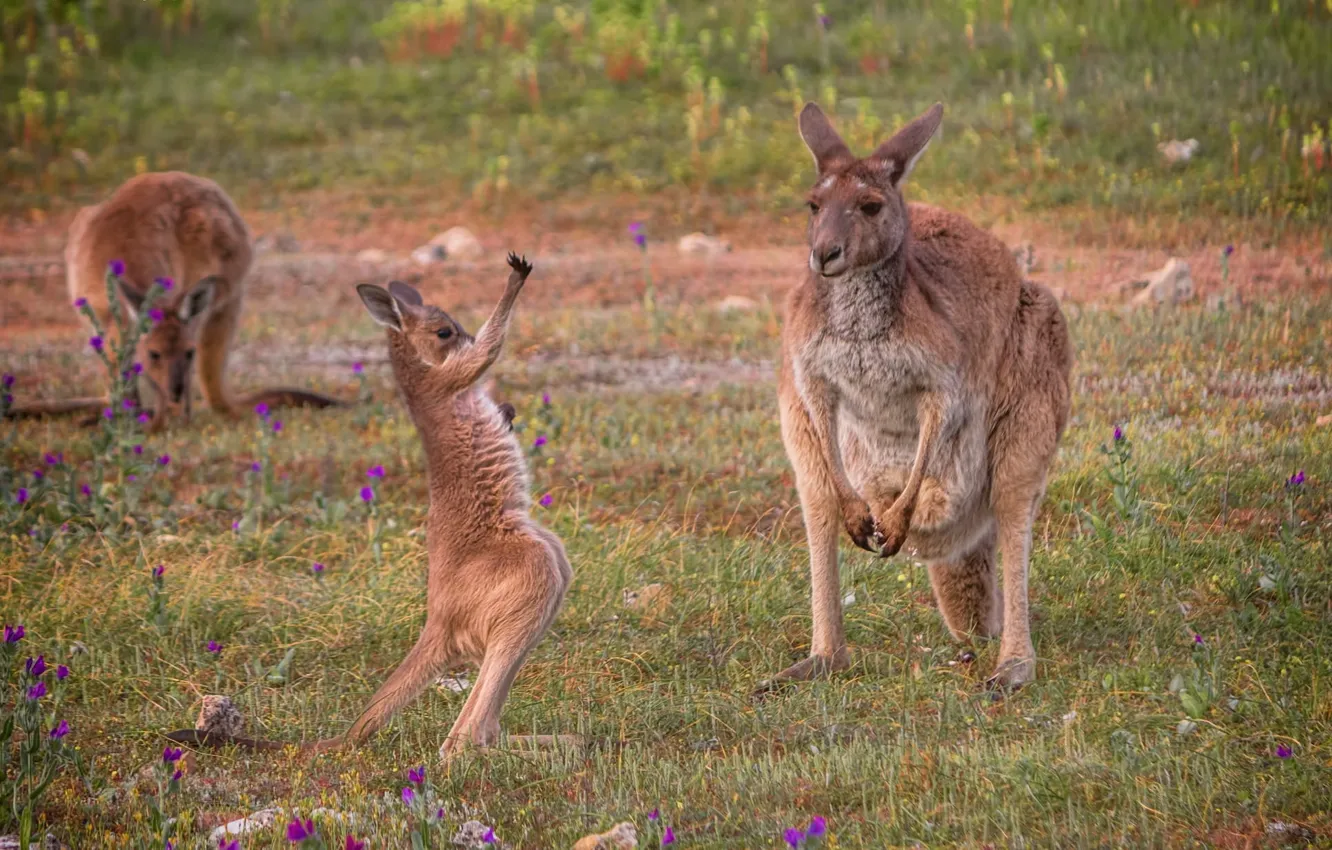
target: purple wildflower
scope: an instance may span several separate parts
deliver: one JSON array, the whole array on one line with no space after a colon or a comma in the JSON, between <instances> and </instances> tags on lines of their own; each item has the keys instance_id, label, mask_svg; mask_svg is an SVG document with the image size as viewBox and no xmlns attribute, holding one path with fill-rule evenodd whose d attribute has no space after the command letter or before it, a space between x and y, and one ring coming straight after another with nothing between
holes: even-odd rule
<instances>
[{"instance_id":1,"label":"purple wildflower","mask_svg":"<svg viewBox=\"0 0 1332 850\"><path fill-rule=\"evenodd\" d=\"M1201 646L1205 644L1205 641L1202 635L1194 633L1193 638L1193 643L1198 646Z\"/></svg>"},{"instance_id":2,"label":"purple wildflower","mask_svg":"<svg viewBox=\"0 0 1332 850\"><path fill-rule=\"evenodd\" d=\"M183 755L182 749L176 748L166 747L163 752L162 759L164 763L173 764L180 760Z\"/></svg>"},{"instance_id":3,"label":"purple wildflower","mask_svg":"<svg viewBox=\"0 0 1332 850\"><path fill-rule=\"evenodd\" d=\"M1123 430L1120 426L1116 425L1113 432L1113 442L1121 442L1124 438Z\"/></svg>"},{"instance_id":4,"label":"purple wildflower","mask_svg":"<svg viewBox=\"0 0 1332 850\"><path fill-rule=\"evenodd\" d=\"M538 503L543 507L550 507L553 502L553 495L550 493L545 493L541 498Z\"/></svg>"},{"instance_id":5,"label":"purple wildflower","mask_svg":"<svg viewBox=\"0 0 1332 850\"><path fill-rule=\"evenodd\" d=\"M493 827L490 827L482 837L483 843L492 844L497 843L497 839Z\"/></svg>"},{"instance_id":6,"label":"purple wildflower","mask_svg":"<svg viewBox=\"0 0 1332 850\"><path fill-rule=\"evenodd\" d=\"M1294 753L1290 747L1283 745L1277 745L1275 753L1278 758L1284 760L1291 758Z\"/></svg>"},{"instance_id":7,"label":"purple wildflower","mask_svg":"<svg viewBox=\"0 0 1332 850\"><path fill-rule=\"evenodd\" d=\"M114 410L110 407L108 407L103 410L103 414L104 418L109 420L114 418Z\"/></svg>"},{"instance_id":8,"label":"purple wildflower","mask_svg":"<svg viewBox=\"0 0 1332 850\"><path fill-rule=\"evenodd\" d=\"M19 642L25 635L25 627L22 625L15 626L5 625L4 630L4 643L11 644Z\"/></svg>"},{"instance_id":9,"label":"purple wildflower","mask_svg":"<svg viewBox=\"0 0 1332 850\"><path fill-rule=\"evenodd\" d=\"M122 402L122 407L127 410L132 410L136 406L133 398L126 397Z\"/></svg>"},{"instance_id":10,"label":"purple wildflower","mask_svg":"<svg viewBox=\"0 0 1332 850\"><path fill-rule=\"evenodd\" d=\"M1224 257L1229 258L1233 253L1235 249L1233 244L1227 244L1224 248L1222 253Z\"/></svg>"},{"instance_id":11,"label":"purple wildflower","mask_svg":"<svg viewBox=\"0 0 1332 850\"><path fill-rule=\"evenodd\" d=\"M113 259L109 262L108 266L109 272L117 277L125 275L126 266L123 260L119 259Z\"/></svg>"},{"instance_id":12,"label":"purple wildflower","mask_svg":"<svg viewBox=\"0 0 1332 850\"><path fill-rule=\"evenodd\" d=\"M159 323L163 321L165 317L164 312L159 308L152 308L149 312L150 319L155 323Z\"/></svg>"},{"instance_id":13,"label":"purple wildflower","mask_svg":"<svg viewBox=\"0 0 1332 850\"><path fill-rule=\"evenodd\" d=\"M29 493L26 488L21 487L16 490L15 497L17 504L22 504L27 501Z\"/></svg>"},{"instance_id":14,"label":"purple wildflower","mask_svg":"<svg viewBox=\"0 0 1332 850\"><path fill-rule=\"evenodd\" d=\"M782 836L790 848L797 848L805 836L799 829L793 828L787 828Z\"/></svg>"},{"instance_id":15,"label":"purple wildflower","mask_svg":"<svg viewBox=\"0 0 1332 850\"><path fill-rule=\"evenodd\" d=\"M815 816L812 819L806 831L806 836L810 838L819 838L825 835L827 831L826 820L821 816Z\"/></svg>"},{"instance_id":16,"label":"purple wildflower","mask_svg":"<svg viewBox=\"0 0 1332 850\"><path fill-rule=\"evenodd\" d=\"M47 687L45 682L39 681L30 687L27 692L27 699L34 701L41 700L47 693Z\"/></svg>"},{"instance_id":17,"label":"purple wildflower","mask_svg":"<svg viewBox=\"0 0 1332 850\"><path fill-rule=\"evenodd\" d=\"M317 576L321 575L325 570L325 564L317 562L312 565L312 572Z\"/></svg>"},{"instance_id":18,"label":"purple wildflower","mask_svg":"<svg viewBox=\"0 0 1332 850\"><path fill-rule=\"evenodd\" d=\"M670 826L667 826L664 831L661 840L661 846L666 846L674 843L676 839L673 830Z\"/></svg>"},{"instance_id":19,"label":"purple wildflower","mask_svg":"<svg viewBox=\"0 0 1332 850\"><path fill-rule=\"evenodd\" d=\"M80 297L74 301L74 306L79 309L87 308L89 302L86 298Z\"/></svg>"},{"instance_id":20,"label":"purple wildflower","mask_svg":"<svg viewBox=\"0 0 1332 850\"><path fill-rule=\"evenodd\" d=\"M270 411L268 404L261 402L255 406L254 411L260 418L267 418Z\"/></svg>"},{"instance_id":21,"label":"purple wildflower","mask_svg":"<svg viewBox=\"0 0 1332 850\"><path fill-rule=\"evenodd\" d=\"M15 376L6 372L1 379L0 377L0 383L2 383L5 388L9 388L13 386L15 382Z\"/></svg>"},{"instance_id":22,"label":"purple wildflower","mask_svg":"<svg viewBox=\"0 0 1332 850\"><path fill-rule=\"evenodd\" d=\"M661 809L654 809L648 813L648 819L654 823L661 820Z\"/></svg>"},{"instance_id":23,"label":"purple wildflower","mask_svg":"<svg viewBox=\"0 0 1332 850\"><path fill-rule=\"evenodd\" d=\"M63 462L63 453L46 453L44 459L47 465L55 466Z\"/></svg>"},{"instance_id":24,"label":"purple wildflower","mask_svg":"<svg viewBox=\"0 0 1332 850\"><path fill-rule=\"evenodd\" d=\"M170 291L174 286L174 282L172 278L168 277L160 277L155 278L154 282L161 286L164 291Z\"/></svg>"},{"instance_id":25,"label":"purple wildflower","mask_svg":"<svg viewBox=\"0 0 1332 850\"><path fill-rule=\"evenodd\" d=\"M286 826L286 836L289 842L296 843L301 842L316 835L313 819L308 819L303 822L298 817Z\"/></svg>"},{"instance_id":26,"label":"purple wildflower","mask_svg":"<svg viewBox=\"0 0 1332 850\"><path fill-rule=\"evenodd\" d=\"M424 783L426 770L424 766L419 767L408 770L408 777L410 781L419 787Z\"/></svg>"},{"instance_id":27,"label":"purple wildflower","mask_svg":"<svg viewBox=\"0 0 1332 850\"><path fill-rule=\"evenodd\" d=\"M385 478L385 471L383 465L375 465L366 471L367 476L371 478Z\"/></svg>"},{"instance_id":28,"label":"purple wildflower","mask_svg":"<svg viewBox=\"0 0 1332 850\"><path fill-rule=\"evenodd\" d=\"M70 673L70 669L65 665L58 665L56 672L56 677L58 681L62 681L69 677Z\"/></svg>"},{"instance_id":29,"label":"purple wildflower","mask_svg":"<svg viewBox=\"0 0 1332 850\"><path fill-rule=\"evenodd\" d=\"M50 730L49 737L53 740L59 740L63 738L69 733L70 729L67 720L62 719L56 727Z\"/></svg>"},{"instance_id":30,"label":"purple wildflower","mask_svg":"<svg viewBox=\"0 0 1332 850\"><path fill-rule=\"evenodd\" d=\"M347 835L343 850L366 850L366 842L356 840L352 835Z\"/></svg>"},{"instance_id":31,"label":"purple wildflower","mask_svg":"<svg viewBox=\"0 0 1332 850\"><path fill-rule=\"evenodd\" d=\"M132 450L135 455L142 455L143 451L143 447L140 443L133 446Z\"/></svg>"},{"instance_id":32,"label":"purple wildflower","mask_svg":"<svg viewBox=\"0 0 1332 850\"><path fill-rule=\"evenodd\" d=\"M373 501L375 495L372 487L367 486L360 489L360 498L367 504Z\"/></svg>"},{"instance_id":33,"label":"purple wildflower","mask_svg":"<svg viewBox=\"0 0 1332 850\"><path fill-rule=\"evenodd\" d=\"M206 650L210 653L219 656L224 646L215 640L210 640L207 645Z\"/></svg>"},{"instance_id":34,"label":"purple wildflower","mask_svg":"<svg viewBox=\"0 0 1332 850\"><path fill-rule=\"evenodd\" d=\"M832 23L831 17L825 14L819 15L819 26L825 31L830 30Z\"/></svg>"},{"instance_id":35,"label":"purple wildflower","mask_svg":"<svg viewBox=\"0 0 1332 850\"><path fill-rule=\"evenodd\" d=\"M94 350L101 351L104 345L104 339L100 336L94 336L89 339L89 344Z\"/></svg>"},{"instance_id":36,"label":"purple wildflower","mask_svg":"<svg viewBox=\"0 0 1332 850\"><path fill-rule=\"evenodd\" d=\"M44 659L44 655L39 655L36 659L28 658L25 663L25 669L28 674L35 678L42 676L47 671L47 666Z\"/></svg>"},{"instance_id":37,"label":"purple wildflower","mask_svg":"<svg viewBox=\"0 0 1332 850\"><path fill-rule=\"evenodd\" d=\"M352 369L353 373L358 375L364 373L364 368L363 363L358 361L353 364Z\"/></svg>"},{"instance_id":38,"label":"purple wildflower","mask_svg":"<svg viewBox=\"0 0 1332 850\"><path fill-rule=\"evenodd\" d=\"M250 469L251 471L256 473L260 472L262 468L262 464L258 461L251 462Z\"/></svg>"},{"instance_id":39,"label":"purple wildflower","mask_svg":"<svg viewBox=\"0 0 1332 850\"><path fill-rule=\"evenodd\" d=\"M1286 484L1287 488L1293 488L1302 485L1305 481L1305 475L1303 470L1300 470L1288 479Z\"/></svg>"},{"instance_id":40,"label":"purple wildflower","mask_svg":"<svg viewBox=\"0 0 1332 850\"><path fill-rule=\"evenodd\" d=\"M83 483L80 487L80 491L82 495L87 496L91 496L91 486L87 483Z\"/></svg>"},{"instance_id":41,"label":"purple wildflower","mask_svg":"<svg viewBox=\"0 0 1332 850\"><path fill-rule=\"evenodd\" d=\"M537 436L533 443L533 448L540 448L544 446L548 443L547 437L543 434Z\"/></svg>"},{"instance_id":42,"label":"purple wildflower","mask_svg":"<svg viewBox=\"0 0 1332 850\"><path fill-rule=\"evenodd\" d=\"M272 424L272 430L276 433L280 433L283 427L283 423L279 420L274 420Z\"/></svg>"},{"instance_id":43,"label":"purple wildflower","mask_svg":"<svg viewBox=\"0 0 1332 850\"><path fill-rule=\"evenodd\" d=\"M171 460L169 454L165 454L157 458L157 463L163 466L169 465Z\"/></svg>"},{"instance_id":44,"label":"purple wildflower","mask_svg":"<svg viewBox=\"0 0 1332 850\"><path fill-rule=\"evenodd\" d=\"M135 475L128 475L127 478L128 481L133 482L137 481L137 476Z\"/></svg>"},{"instance_id":45,"label":"purple wildflower","mask_svg":"<svg viewBox=\"0 0 1332 850\"><path fill-rule=\"evenodd\" d=\"M239 531L240 526L240 522L241 521L237 520L232 522L232 531Z\"/></svg>"},{"instance_id":46,"label":"purple wildflower","mask_svg":"<svg viewBox=\"0 0 1332 850\"><path fill-rule=\"evenodd\" d=\"M647 241L646 233L639 232L634 235L633 240L638 247L645 250Z\"/></svg>"},{"instance_id":47,"label":"purple wildflower","mask_svg":"<svg viewBox=\"0 0 1332 850\"><path fill-rule=\"evenodd\" d=\"M543 391L541 399L543 406L550 406L551 402L551 398L548 391Z\"/></svg>"},{"instance_id":48,"label":"purple wildflower","mask_svg":"<svg viewBox=\"0 0 1332 850\"><path fill-rule=\"evenodd\" d=\"M34 470L33 475L35 480L39 481L43 479L44 475L41 470Z\"/></svg>"},{"instance_id":49,"label":"purple wildflower","mask_svg":"<svg viewBox=\"0 0 1332 850\"><path fill-rule=\"evenodd\" d=\"M218 850L240 850L240 845L238 840L234 839L227 843L224 838L219 840Z\"/></svg>"},{"instance_id":50,"label":"purple wildflower","mask_svg":"<svg viewBox=\"0 0 1332 850\"><path fill-rule=\"evenodd\" d=\"M142 373L143 367L141 363L137 362L132 364L131 370L135 375Z\"/></svg>"},{"instance_id":51,"label":"purple wildflower","mask_svg":"<svg viewBox=\"0 0 1332 850\"><path fill-rule=\"evenodd\" d=\"M410 806L414 803L416 794L410 786L404 786L401 791L401 797L404 804Z\"/></svg>"},{"instance_id":52,"label":"purple wildflower","mask_svg":"<svg viewBox=\"0 0 1332 850\"><path fill-rule=\"evenodd\" d=\"M170 778L171 783L177 782L181 779L183 775L183 771L179 769L175 770Z\"/></svg>"},{"instance_id":53,"label":"purple wildflower","mask_svg":"<svg viewBox=\"0 0 1332 850\"><path fill-rule=\"evenodd\" d=\"M137 421L141 424L146 425L152 420L148 413L142 411L137 417Z\"/></svg>"}]
</instances>

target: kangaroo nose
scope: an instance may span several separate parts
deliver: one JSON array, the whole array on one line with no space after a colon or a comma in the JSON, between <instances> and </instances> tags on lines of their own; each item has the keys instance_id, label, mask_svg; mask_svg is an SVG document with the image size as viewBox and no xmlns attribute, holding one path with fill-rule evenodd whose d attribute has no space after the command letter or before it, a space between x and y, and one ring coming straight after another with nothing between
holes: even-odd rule
<instances>
[{"instance_id":1,"label":"kangaroo nose","mask_svg":"<svg viewBox=\"0 0 1332 850\"><path fill-rule=\"evenodd\" d=\"M823 252L821 259L821 264L825 267L834 262L841 257L843 252L841 246L836 246Z\"/></svg>"},{"instance_id":2,"label":"kangaroo nose","mask_svg":"<svg viewBox=\"0 0 1332 850\"><path fill-rule=\"evenodd\" d=\"M842 257L844 251L839 245L835 247L811 250L809 258L809 264L812 271L823 275L828 267Z\"/></svg>"}]
</instances>

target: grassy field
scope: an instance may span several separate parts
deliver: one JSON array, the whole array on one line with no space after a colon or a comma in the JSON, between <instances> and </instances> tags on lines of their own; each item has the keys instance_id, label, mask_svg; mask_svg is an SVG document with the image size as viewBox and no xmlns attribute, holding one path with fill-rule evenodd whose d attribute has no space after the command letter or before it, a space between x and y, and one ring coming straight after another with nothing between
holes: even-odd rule
<instances>
[{"instance_id":1,"label":"grassy field","mask_svg":"<svg viewBox=\"0 0 1332 850\"><path fill-rule=\"evenodd\" d=\"M1193 309L1154 317L1088 310L1072 321L1079 356L1074 416L1038 526L1032 585L1039 681L1005 702L991 703L982 686L994 649L962 668L932 605L924 569L901 559L880 562L844 546L853 671L756 704L748 696L755 684L808 649L807 565L792 484L778 433L771 368L778 325L773 315L615 310L604 321L683 357L659 382L641 352L577 311L521 314L514 353L540 348L545 357L501 361L497 396L516 402L525 444L543 432L551 441L532 457L536 493L554 496L539 516L565 539L577 574L566 608L520 677L505 716L508 732L577 732L589 749L532 759L498 752L438 767L433 755L463 696L433 690L360 754L344 756L201 754L169 805L186 846L200 846L205 828L265 806L354 812L374 846L406 846L407 817L397 795L408 768L425 762L445 808L444 839L470 811L516 847L569 847L576 837L660 807L683 847L778 847L783 828L826 815L836 846L1262 846L1272 822L1296 824L1317 847L1331 841L1332 577L1327 570L1332 431L1313 422L1328 406L1332 303L1316 297L1225 316ZM108 485L109 502L139 494L128 523L99 530L52 494L18 508L6 494L5 619L26 624L25 650L72 667L64 710L88 770L87 785L62 779L43 815L73 847L145 838L150 795L131 791L138 768L159 758L163 731L190 725L202 693L233 694L257 734L293 741L339 733L413 640L423 618L423 462L414 432L394 397L373 324L353 324L339 341L367 354L366 404L341 412L289 412L276 438L256 421L231 426L204 415L193 427L147 441L145 456L172 455L147 484ZM64 451L63 465L47 471L53 486L85 479L91 460L88 436L68 423L23 425L3 447L6 474L27 477L46 452ZM1119 423L1132 447L1129 483L1115 498L1103 449ZM571 368L577 354L648 367L633 386ZM669 599L650 612L626 609L622 593L660 581ZM357 387L345 362L320 365L321 385L351 396ZM162 615L149 603L150 569L165 564ZM268 684L262 672L295 649L285 685ZM247 338L285 319L261 308L247 321ZM247 837L245 847L283 847L280 830ZM367 482L378 486L373 519L355 495ZM738 356L717 345L727 335L750 343ZM364 474L378 463L388 472L381 483ZM322 824L340 845L343 826Z\"/></svg>"},{"instance_id":2,"label":"grassy field","mask_svg":"<svg viewBox=\"0 0 1332 850\"><path fill-rule=\"evenodd\" d=\"M399 793L421 763L444 816L427 837L444 848L464 821L478 818L515 849L550 850L629 819L646 835L654 808L683 848L780 848L784 829L827 817L830 847L1332 847L1332 370L1332 153L1332 5L1306 0L1222 3L1108 0L853 3L460 2L0 2L0 363L19 402L99 392L105 379L67 302L59 253L71 213L138 171L180 167L221 181L257 233L292 235L300 251L265 253L251 278L232 382L311 386L359 402L341 411L282 411L282 424L197 413L192 425L114 445L69 419L3 423L0 440L0 620L26 629L0 656L15 671L37 654L71 671L43 701L70 724L62 743L81 763L55 778L35 818L69 847L161 848L164 817L179 848L203 848L216 825L271 806L317 818L329 846L410 847L414 820ZM998 647L960 666L919 565L842 548L852 670L757 702L754 685L809 651L808 563L794 483L777 428L775 377L783 293L803 271L801 196L812 175L792 117L804 99L820 100L860 151L937 99L948 104L943 134L912 176L908 197L955 205L1008 240L1036 242L1039 280L1063 289L1077 352L1073 414L1036 527L1031 590L1039 680L1002 702L983 690ZM542 521L564 538L576 575L564 610L519 677L503 718L508 733L577 733L587 746L536 756L501 749L440 766L435 754L466 695L434 687L358 754L187 754L178 791L157 793L164 732L191 726L204 694L233 696L254 735L298 743L343 732L414 640L424 618L426 496L420 443L393 389L382 339L350 285L403 272L474 330L503 280L498 257L512 247L536 260L494 392L517 406ZM1106 303L1116 283L1174 255L1188 258L1201 295L1235 291L1227 305L1128 313ZM399 256L459 222L481 234L487 258L420 269L352 260L365 247ZM673 237L701 228L735 240L736 252L713 260L677 256ZM1169 167L1155 146L1171 138L1200 140L1194 160ZM289 847L280 824L242 839L245 849ZM625 236L629 220L646 222L652 243L640 254ZM662 586L652 605L628 606L625 593ZM755 299L751 309L716 310L733 293ZM27 705L12 684L0 684L3 705Z\"/></svg>"}]
</instances>

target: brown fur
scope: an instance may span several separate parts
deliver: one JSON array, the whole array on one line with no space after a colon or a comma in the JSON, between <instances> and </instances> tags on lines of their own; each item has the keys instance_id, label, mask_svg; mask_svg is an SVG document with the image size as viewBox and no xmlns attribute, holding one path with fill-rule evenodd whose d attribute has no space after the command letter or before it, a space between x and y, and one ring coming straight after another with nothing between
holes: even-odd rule
<instances>
[{"instance_id":1,"label":"brown fur","mask_svg":"<svg viewBox=\"0 0 1332 850\"><path fill-rule=\"evenodd\" d=\"M783 440L795 470L811 554L813 637L810 657L779 674L777 681L805 679L848 666L836 553L839 520L857 545L887 557L903 547L926 562L944 620L957 640L1002 635L999 663L991 684L1015 688L1034 677L1035 657L1030 637L1027 586L1031 527L1053 456L1069 416L1072 351L1065 321L1053 296L1044 287L1023 280L1011 254L1001 242L957 214L904 202L898 188L939 127L943 108L936 105L863 160L854 158L818 107L810 103L801 114L801 132L820 169L811 196L809 274L788 298L779 394ZM994 580L996 545L1003 561L1003 594Z\"/></svg>"},{"instance_id":2,"label":"brown fur","mask_svg":"<svg viewBox=\"0 0 1332 850\"><path fill-rule=\"evenodd\" d=\"M388 328L390 358L396 380L424 443L430 500L427 522L429 561L426 623L415 647L375 695L345 737L352 744L365 740L448 666L465 661L481 662L474 689L440 750L444 758L468 744L488 746L498 739L500 711L520 666L558 613L572 573L560 539L530 518L530 484L523 456L507 417L477 383L500 353L512 307L532 267L510 254L513 271L500 303L473 340L445 311L424 304L417 291L397 281L387 291L367 284L357 288L373 317Z\"/></svg>"},{"instance_id":3,"label":"brown fur","mask_svg":"<svg viewBox=\"0 0 1332 850\"><path fill-rule=\"evenodd\" d=\"M106 331L117 333L105 282L109 262L119 259L127 266L118 298L121 308L135 312L157 278L170 278L175 285L154 303L164 314L138 341L134 359L143 366L143 381L154 393L152 430L161 428L167 415L181 413L188 419L191 408L191 378L196 360L204 397L213 410L231 415L257 403L325 407L341 402L303 390L267 389L243 399L233 399L226 390L225 369L242 308L245 282L253 259L251 236L232 201L215 182L181 172L148 173L128 180L104 203L82 209L74 218L65 252L70 301L85 297ZM58 403L20 411L16 415L61 411Z\"/></svg>"}]
</instances>

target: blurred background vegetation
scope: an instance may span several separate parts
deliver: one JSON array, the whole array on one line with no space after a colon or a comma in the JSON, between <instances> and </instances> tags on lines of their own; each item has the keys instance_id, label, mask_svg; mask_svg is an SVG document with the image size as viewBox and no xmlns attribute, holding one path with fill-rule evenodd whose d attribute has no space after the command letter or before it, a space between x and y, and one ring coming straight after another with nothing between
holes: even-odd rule
<instances>
[{"instance_id":1,"label":"blurred background vegetation","mask_svg":"<svg viewBox=\"0 0 1332 850\"><path fill-rule=\"evenodd\" d=\"M863 150L935 99L948 104L945 133L923 166L936 199L1007 194L1036 209L1086 203L1132 213L1200 213L1314 225L1331 212L1328 140L1332 127L1332 0L919 0L813 4L746 0L666 3L653 0L595 0L558 5L508 0L0 0L0 175L6 188L0 212L49 207L56 198L94 199L136 171L179 168L212 176L230 188L261 186L270 193L338 185L436 184L483 200L516 187L542 198L598 192L718 191L758 208L792 204L806 185L809 168L791 119L803 100L815 99L834 112L847 139ZM1157 145L1192 138L1200 143L1190 163L1169 165Z\"/></svg>"}]
</instances>

